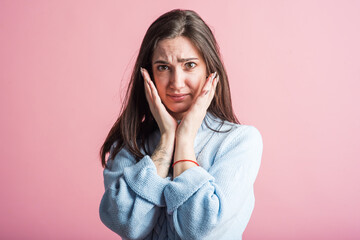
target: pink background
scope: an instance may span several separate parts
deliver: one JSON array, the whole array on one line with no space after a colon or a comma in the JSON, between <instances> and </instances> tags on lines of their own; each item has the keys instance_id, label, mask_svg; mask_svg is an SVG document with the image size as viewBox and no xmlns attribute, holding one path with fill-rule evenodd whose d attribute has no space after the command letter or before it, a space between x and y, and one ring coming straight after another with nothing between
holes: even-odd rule
<instances>
[{"instance_id":1,"label":"pink background","mask_svg":"<svg viewBox=\"0 0 360 240\"><path fill-rule=\"evenodd\" d=\"M262 133L264 145L262 164L255 186L256 202L254 213L244 234L244 239L360 239L360 189L359 185L360 85L360 1L313 1L265 1L166 1L70 1L26 1L0 0L0 93L1 115L0 121L1 151L0 185L2 193L0 200L0 239L119 239L116 234L107 229L98 218L98 207L103 191L102 170L98 156L99 149L118 114L126 83L143 36L150 23L163 13L174 8L194 9L213 29L219 43L230 78L235 111L242 123L256 126Z\"/></svg>"}]
</instances>

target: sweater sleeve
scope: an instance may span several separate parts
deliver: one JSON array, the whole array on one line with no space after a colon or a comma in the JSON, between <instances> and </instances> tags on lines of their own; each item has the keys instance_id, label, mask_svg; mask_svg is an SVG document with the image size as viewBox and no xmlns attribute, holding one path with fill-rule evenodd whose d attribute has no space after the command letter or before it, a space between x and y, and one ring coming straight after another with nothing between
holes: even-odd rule
<instances>
[{"instance_id":1,"label":"sweater sleeve","mask_svg":"<svg viewBox=\"0 0 360 240\"><path fill-rule=\"evenodd\" d=\"M101 201L99 211L102 222L109 228L125 239L143 239L151 232L155 225L160 214L160 207L165 206L164 191L165 186L170 182L170 178L164 179L157 175L156 167L150 157L146 155L137 163L132 154L131 155L124 147L116 156L113 160L109 160L103 173L104 177L105 192Z\"/></svg>"},{"instance_id":2,"label":"sweater sleeve","mask_svg":"<svg viewBox=\"0 0 360 240\"><path fill-rule=\"evenodd\" d=\"M174 226L177 232L182 239L207 239L213 230L226 229L226 224L233 224L235 218L244 218L245 226L250 216L242 216L242 209L251 208L250 214L246 211L250 215L253 207L253 203L249 203L248 198L253 195L253 185L257 175L260 165L263 147L261 134L254 126L245 126L237 128L229 134L221 144L215 156L213 164L208 171L200 167L194 167L187 170L177 177L166 187L164 192L169 214L173 214Z\"/></svg>"}]
</instances>

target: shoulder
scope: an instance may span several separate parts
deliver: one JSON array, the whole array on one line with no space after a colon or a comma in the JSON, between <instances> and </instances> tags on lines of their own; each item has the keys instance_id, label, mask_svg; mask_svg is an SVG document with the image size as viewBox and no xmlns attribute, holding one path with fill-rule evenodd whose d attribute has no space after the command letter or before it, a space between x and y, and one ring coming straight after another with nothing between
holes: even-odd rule
<instances>
[{"instance_id":1,"label":"shoulder","mask_svg":"<svg viewBox=\"0 0 360 240\"><path fill-rule=\"evenodd\" d=\"M228 121L224 121L220 119L209 113L208 113L206 117L206 121L209 128L213 130L215 130L217 136L228 139L229 137L233 142L234 140L241 141L245 141L243 140L262 142L262 136L260 132L255 126L251 125L240 124L234 123Z\"/></svg>"},{"instance_id":2,"label":"shoulder","mask_svg":"<svg viewBox=\"0 0 360 240\"><path fill-rule=\"evenodd\" d=\"M261 164L261 160L263 151L263 143L262 136L260 132L255 126L242 124L237 124L233 123L225 122L221 128L229 131L225 133L218 133L218 135L223 134L223 140L218 143L218 148L217 152L215 156L215 162L221 162L222 165L227 162L231 163L231 168L238 168L242 166L246 171L249 176L252 176L248 179L252 182L254 182Z\"/></svg>"},{"instance_id":3,"label":"shoulder","mask_svg":"<svg viewBox=\"0 0 360 240\"><path fill-rule=\"evenodd\" d=\"M252 149L262 150L263 146L262 136L259 130L255 126L249 125L245 125L230 123L224 123L221 129L225 130L224 132L218 134L224 134L224 140L220 144L219 151L223 148L230 149L236 148L247 149L249 150Z\"/></svg>"},{"instance_id":4,"label":"shoulder","mask_svg":"<svg viewBox=\"0 0 360 240\"><path fill-rule=\"evenodd\" d=\"M233 140L239 141L254 142L258 142L256 143L262 142L262 136L260 132L255 126L242 124L228 123L227 122L224 124L224 128L230 128L228 135L228 137L233 138Z\"/></svg>"},{"instance_id":5,"label":"shoulder","mask_svg":"<svg viewBox=\"0 0 360 240\"><path fill-rule=\"evenodd\" d=\"M106 163L106 169L114 171L115 170L121 169L125 167L130 166L136 163L136 160L134 154L132 154L126 146L121 146L118 141L115 141L112 145L110 149L108 159Z\"/></svg>"},{"instance_id":6,"label":"shoulder","mask_svg":"<svg viewBox=\"0 0 360 240\"><path fill-rule=\"evenodd\" d=\"M226 121L222 121L221 119L217 118L210 114L207 114L207 120L209 128L213 131L212 137L212 141L217 147L217 153L221 155L230 152L238 152L238 153L246 151L249 152L256 152L261 153L263 149L263 143L262 136L260 132L256 127L251 125L239 124Z\"/></svg>"},{"instance_id":7,"label":"shoulder","mask_svg":"<svg viewBox=\"0 0 360 240\"><path fill-rule=\"evenodd\" d=\"M207 148L212 148L208 151L211 152L211 167L212 171L218 167L222 169L225 167L227 172L232 170L230 169L237 169L244 168L250 177L249 180L254 181L260 166L263 149L263 145L262 136L259 130L255 126L249 125L232 123L227 121L222 121L218 119L214 119L210 122L212 127L216 127L216 130L212 134L211 140L207 144Z\"/></svg>"}]
</instances>

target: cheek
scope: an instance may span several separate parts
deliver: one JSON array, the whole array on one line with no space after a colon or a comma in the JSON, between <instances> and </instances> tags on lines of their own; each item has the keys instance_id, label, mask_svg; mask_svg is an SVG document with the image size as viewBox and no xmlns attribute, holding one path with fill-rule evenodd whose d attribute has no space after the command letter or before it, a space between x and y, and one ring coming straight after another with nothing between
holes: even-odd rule
<instances>
[{"instance_id":1,"label":"cheek","mask_svg":"<svg viewBox=\"0 0 360 240\"><path fill-rule=\"evenodd\" d=\"M156 78L155 80L154 78L154 82L159 95L161 96L163 95L165 91L166 85L161 79Z\"/></svg>"},{"instance_id":2,"label":"cheek","mask_svg":"<svg viewBox=\"0 0 360 240\"><path fill-rule=\"evenodd\" d=\"M202 77L197 79L195 79L190 83L191 87L196 94L199 94L201 91L205 83L205 75L202 79Z\"/></svg>"}]
</instances>

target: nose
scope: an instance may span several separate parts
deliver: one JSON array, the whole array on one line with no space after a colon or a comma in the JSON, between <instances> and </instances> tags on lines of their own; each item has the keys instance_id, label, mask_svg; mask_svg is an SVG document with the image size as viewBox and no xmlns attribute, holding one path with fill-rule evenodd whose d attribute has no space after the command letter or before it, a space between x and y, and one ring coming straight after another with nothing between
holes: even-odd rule
<instances>
[{"instance_id":1,"label":"nose","mask_svg":"<svg viewBox=\"0 0 360 240\"><path fill-rule=\"evenodd\" d=\"M185 75L182 70L176 69L175 68L171 75L170 86L170 88L175 89L180 89L184 87L185 85Z\"/></svg>"}]
</instances>

